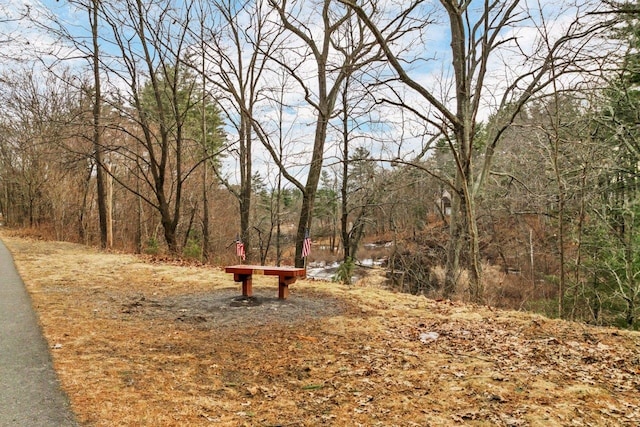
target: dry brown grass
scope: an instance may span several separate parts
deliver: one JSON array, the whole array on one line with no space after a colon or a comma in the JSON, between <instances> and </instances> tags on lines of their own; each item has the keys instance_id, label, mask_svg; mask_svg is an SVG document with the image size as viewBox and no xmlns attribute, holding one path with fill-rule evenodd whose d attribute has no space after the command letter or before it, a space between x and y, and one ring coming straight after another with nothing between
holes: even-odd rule
<instances>
[{"instance_id":1,"label":"dry brown grass","mask_svg":"<svg viewBox=\"0 0 640 427\"><path fill-rule=\"evenodd\" d=\"M289 301L276 301L277 287L273 277L257 277L253 291L263 299L259 307L230 307L230 302L241 290L221 269L165 263L151 263L132 255L105 253L74 244L28 240L3 233L2 238L12 252L38 312L61 381L83 426L370 426L493 425L518 426L579 425L640 425L640 334L547 319L540 316L495 310L385 291L372 277L351 288L329 283L303 280L293 285Z\"/></svg>"}]
</instances>

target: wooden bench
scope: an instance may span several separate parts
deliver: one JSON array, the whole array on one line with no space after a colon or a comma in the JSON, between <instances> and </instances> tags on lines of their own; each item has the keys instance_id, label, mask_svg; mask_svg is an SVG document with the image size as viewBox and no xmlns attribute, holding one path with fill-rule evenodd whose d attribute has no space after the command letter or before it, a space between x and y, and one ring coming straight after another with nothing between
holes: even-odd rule
<instances>
[{"instance_id":1,"label":"wooden bench","mask_svg":"<svg viewBox=\"0 0 640 427\"><path fill-rule=\"evenodd\" d=\"M225 272L234 274L234 282L242 282L242 295L248 297L252 296L252 275L267 275L278 276L279 285L278 294L278 299L287 299L289 292L289 285L294 283L299 278L304 279L306 276L306 270L303 268L289 267L276 267L252 265L235 265L225 267Z\"/></svg>"}]
</instances>

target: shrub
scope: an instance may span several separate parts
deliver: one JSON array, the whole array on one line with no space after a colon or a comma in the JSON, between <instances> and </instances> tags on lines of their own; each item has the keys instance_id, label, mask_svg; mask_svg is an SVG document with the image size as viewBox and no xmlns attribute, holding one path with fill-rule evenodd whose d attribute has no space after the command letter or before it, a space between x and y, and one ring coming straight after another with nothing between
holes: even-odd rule
<instances>
[{"instance_id":1,"label":"shrub","mask_svg":"<svg viewBox=\"0 0 640 427\"><path fill-rule=\"evenodd\" d=\"M334 281L338 282L342 282L342 283L350 286L353 275L355 267L355 263L351 257L348 257L347 260L340 264L333 279Z\"/></svg>"},{"instance_id":2,"label":"shrub","mask_svg":"<svg viewBox=\"0 0 640 427\"><path fill-rule=\"evenodd\" d=\"M154 237L150 237L145 244L145 247L144 252L149 255L158 255L160 251L159 243L158 240Z\"/></svg>"},{"instance_id":3,"label":"shrub","mask_svg":"<svg viewBox=\"0 0 640 427\"><path fill-rule=\"evenodd\" d=\"M192 237L188 238L187 243L183 249L183 255L185 258L192 259L201 260L202 256L202 248L199 239Z\"/></svg>"}]
</instances>

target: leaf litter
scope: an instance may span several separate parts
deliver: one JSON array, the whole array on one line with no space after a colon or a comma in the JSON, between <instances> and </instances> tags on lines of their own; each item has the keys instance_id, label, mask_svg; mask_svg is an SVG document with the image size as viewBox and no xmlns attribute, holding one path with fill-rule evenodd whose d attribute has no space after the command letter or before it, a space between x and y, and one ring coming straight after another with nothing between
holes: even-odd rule
<instances>
[{"instance_id":1,"label":"leaf litter","mask_svg":"<svg viewBox=\"0 0 640 427\"><path fill-rule=\"evenodd\" d=\"M88 426L319 426L426 426L449 425L494 426L640 426L640 333L550 319L532 314L500 310L391 292L371 278L350 287L327 282L304 280L293 284L289 300L278 300L275 277L254 276L254 301L250 305L236 304L241 288L219 268L155 261L132 255L102 252L67 243L29 240L3 233L3 240L12 252L36 308L62 384L81 423Z\"/></svg>"}]
</instances>

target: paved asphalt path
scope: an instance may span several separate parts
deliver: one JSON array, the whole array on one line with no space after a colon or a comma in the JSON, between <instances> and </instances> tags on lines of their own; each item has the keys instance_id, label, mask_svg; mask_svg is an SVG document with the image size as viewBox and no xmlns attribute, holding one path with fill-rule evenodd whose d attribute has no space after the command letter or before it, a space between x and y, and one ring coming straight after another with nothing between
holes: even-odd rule
<instances>
[{"instance_id":1,"label":"paved asphalt path","mask_svg":"<svg viewBox=\"0 0 640 427\"><path fill-rule=\"evenodd\" d=\"M61 389L53 366L47 343L44 338L28 294L20 277L17 272L11 254L0 240L0 427L71 427L77 425L67 397Z\"/></svg>"}]
</instances>

